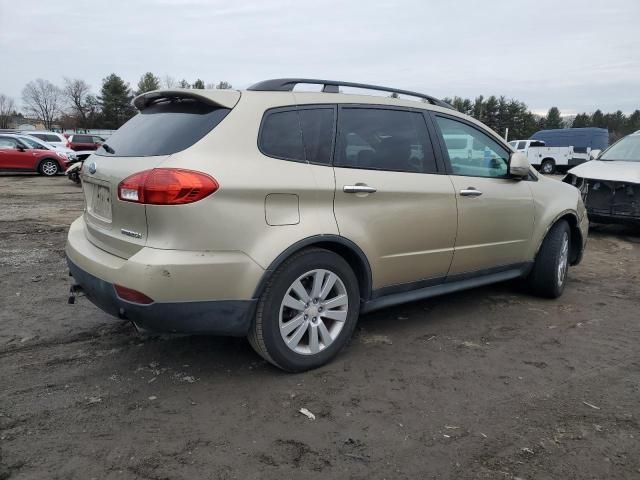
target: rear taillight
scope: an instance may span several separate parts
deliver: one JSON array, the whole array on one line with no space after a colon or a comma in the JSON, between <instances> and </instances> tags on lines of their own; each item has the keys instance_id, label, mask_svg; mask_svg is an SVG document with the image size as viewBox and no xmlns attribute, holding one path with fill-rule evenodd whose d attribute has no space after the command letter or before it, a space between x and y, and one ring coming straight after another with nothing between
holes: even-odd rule
<instances>
[{"instance_id":1,"label":"rear taillight","mask_svg":"<svg viewBox=\"0 0 640 480\"><path fill-rule=\"evenodd\" d=\"M154 302L151 298L144 294L136 290L132 289L116 284L113 285L119 298L128 302L146 305L151 304Z\"/></svg>"},{"instance_id":2,"label":"rear taillight","mask_svg":"<svg viewBox=\"0 0 640 480\"><path fill-rule=\"evenodd\" d=\"M125 201L145 204L164 205L176 205L192 203L203 199L218 190L219 185L214 178L204 173L188 170L168 168L157 168L136 173L123 180L118 186L118 199Z\"/></svg>"}]
</instances>

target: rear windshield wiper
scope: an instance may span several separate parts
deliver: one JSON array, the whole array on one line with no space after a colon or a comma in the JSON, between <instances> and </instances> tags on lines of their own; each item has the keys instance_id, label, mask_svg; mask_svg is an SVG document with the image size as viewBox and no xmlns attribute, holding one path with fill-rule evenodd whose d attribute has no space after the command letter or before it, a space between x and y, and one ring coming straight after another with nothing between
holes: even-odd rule
<instances>
[{"instance_id":1,"label":"rear windshield wiper","mask_svg":"<svg viewBox=\"0 0 640 480\"><path fill-rule=\"evenodd\" d=\"M102 146L104 150L111 154L115 154L115 150L105 143L103 143Z\"/></svg>"}]
</instances>

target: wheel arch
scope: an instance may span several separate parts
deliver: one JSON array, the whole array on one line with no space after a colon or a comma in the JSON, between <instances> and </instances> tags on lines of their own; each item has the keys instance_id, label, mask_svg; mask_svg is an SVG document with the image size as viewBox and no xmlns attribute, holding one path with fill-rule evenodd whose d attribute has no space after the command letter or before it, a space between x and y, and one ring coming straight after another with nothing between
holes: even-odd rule
<instances>
[{"instance_id":1,"label":"wheel arch","mask_svg":"<svg viewBox=\"0 0 640 480\"><path fill-rule=\"evenodd\" d=\"M347 262L354 272L359 284L361 300L365 301L371 298L372 284L372 275L370 265L366 256L362 250L352 241L338 235L316 235L301 240L290 246L276 257L265 271L256 288L254 294L254 298L259 298L263 292L269 279L277 268L289 258L296 253L306 248L313 247L322 248L333 252L340 256Z\"/></svg>"},{"instance_id":2,"label":"wheel arch","mask_svg":"<svg viewBox=\"0 0 640 480\"><path fill-rule=\"evenodd\" d=\"M535 254L534 258L536 258L544 241L552 227L560 220L565 220L569 225L571 234L570 239L570 264L573 265L578 264L582 256L583 242L582 233L579 226L579 221L576 212L570 210L566 210L557 215L550 223L536 246Z\"/></svg>"}]
</instances>

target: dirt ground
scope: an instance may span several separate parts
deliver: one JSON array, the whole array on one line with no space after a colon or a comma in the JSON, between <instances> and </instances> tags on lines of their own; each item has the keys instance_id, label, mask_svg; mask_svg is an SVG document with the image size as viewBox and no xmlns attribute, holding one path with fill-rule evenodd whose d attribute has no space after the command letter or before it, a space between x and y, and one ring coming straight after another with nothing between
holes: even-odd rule
<instances>
[{"instance_id":1,"label":"dirt ground","mask_svg":"<svg viewBox=\"0 0 640 480\"><path fill-rule=\"evenodd\" d=\"M107 316L82 298L76 305L67 305L68 277L63 251L67 226L82 210L81 190L63 177L51 179L28 175L0 175L0 479L276 479L291 478L418 479L616 479L640 477L640 229L602 226L592 230L584 262L570 271L570 281L563 297L555 302L534 298L507 283L402 306L362 317L354 340L333 364L299 375L284 374L258 358L244 339L205 337L140 337L129 324ZM298 412L303 407L315 414L315 421Z\"/></svg>"}]
</instances>

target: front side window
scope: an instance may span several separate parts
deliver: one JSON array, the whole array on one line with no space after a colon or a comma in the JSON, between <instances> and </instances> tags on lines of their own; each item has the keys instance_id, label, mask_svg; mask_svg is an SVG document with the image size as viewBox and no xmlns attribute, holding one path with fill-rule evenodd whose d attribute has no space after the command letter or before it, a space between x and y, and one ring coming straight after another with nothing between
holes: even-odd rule
<instances>
[{"instance_id":1,"label":"front side window","mask_svg":"<svg viewBox=\"0 0 640 480\"><path fill-rule=\"evenodd\" d=\"M39 142L35 140L31 139L27 137L20 137L20 140L24 143L31 149L47 149L46 146Z\"/></svg>"},{"instance_id":2,"label":"front side window","mask_svg":"<svg viewBox=\"0 0 640 480\"><path fill-rule=\"evenodd\" d=\"M640 135L635 134L625 137L603 152L599 159L599 160L610 161L625 161L640 162Z\"/></svg>"},{"instance_id":3,"label":"front side window","mask_svg":"<svg viewBox=\"0 0 640 480\"><path fill-rule=\"evenodd\" d=\"M340 110L335 166L379 170L419 173L437 173L435 159L424 118L421 113L399 110L368 108L353 108L345 107Z\"/></svg>"},{"instance_id":4,"label":"front side window","mask_svg":"<svg viewBox=\"0 0 640 480\"><path fill-rule=\"evenodd\" d=\"M0 137L0 149L14 149L18 146L18 142L16 139L8 137Z\"/></svg>"},{"instance_id":5,"label":"front side window","mask_svg":"<svg viewBox=\"0 0 640 480\"><path fill-rule=\"evenodd\" d=\"M473 127L463 122L440 116L436 116L436 122L440 130L454 175L484 177L506 177L508 173L509 151L488 135Z\"/></svg>"},{"instance_id":6,"label":"front side window","mask_svg":"<svg viewBox=\"0 0 640 480\"><path fill-rule=\"evenodd\" d=\"M518 144L517 150L524 150L526 147L526 141L520 141Z\"/></svg>"}]
</instances>

